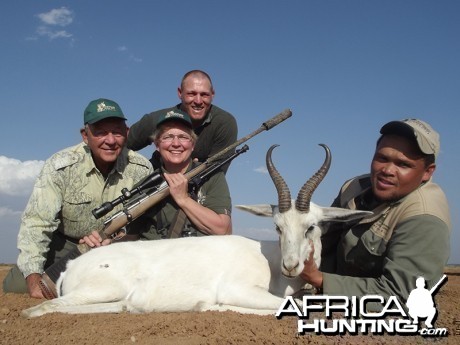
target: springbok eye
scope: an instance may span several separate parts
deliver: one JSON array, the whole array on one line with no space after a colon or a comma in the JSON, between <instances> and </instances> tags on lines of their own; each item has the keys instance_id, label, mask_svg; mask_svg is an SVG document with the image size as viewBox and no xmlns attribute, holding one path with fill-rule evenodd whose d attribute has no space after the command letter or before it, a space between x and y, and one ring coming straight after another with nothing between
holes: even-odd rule
<instances>
[{"instance_id":1,"label":"springbok eye","mask_svg":"<svg viewBox=\"0 0 460 345\"><path fill-rule=\"evenodd\" d=\"M308 238L308 236L309 232L313 231L315 227L316 226L312 225L306 230L308 231L305 231L305 237Z\"/></svg>"}]
</instances>

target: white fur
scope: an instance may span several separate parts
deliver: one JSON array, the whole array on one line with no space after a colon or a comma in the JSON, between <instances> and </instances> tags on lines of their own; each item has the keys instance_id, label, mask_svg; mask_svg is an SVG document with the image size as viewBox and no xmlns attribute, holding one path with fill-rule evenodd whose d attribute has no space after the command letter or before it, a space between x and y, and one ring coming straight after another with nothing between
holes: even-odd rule
<instances>
[{"instance_id":1,"label":"white fur","mask_svg":"<svg viewBox=\"0 0 460 345\"><path fill-rule=\"evenodd\" d=\"M271 283L271 277L279 276L279 251L277 242L260 242L238 236L231 235L183 238L169 240L124 242L95 249L69 262L66 270L59 278L57 284L60 296L23 311L23 316L33 317L52 312L80 313L121 312L145 312L164 311L173 312L219 310L233 310L244 313L273 314L277 310L285 295L294 293L301 285L302 281L282 278Z\"/></svg>"},{"instance_id":2,"label":"white fur","mask_svg":"<svg viewBox=\"0 0 460 345\"><path fill-rule=\"evenodd\" d=\"M261 204L263 205L238 205L237 208L254 214L259 216L272 217L280 237L281 257L281 270L282 274L288 277L297 277L304 270L304 262L309 259L313 249L311 245L313 243L314 251L313 258L317 266L320 267L322 246L321 241L321 237L322 231L320 227L320 223L335 222L343 222L361 218L372 213L365 211L354 211L346 209L331 207L322 207L310 202L310 209L308 213L301 213L295 207L295 200L292 200L290 209L285 212L280 213L277 205Z\"/></svg>"},{"instance_id":3,"label":"white fur","mask_svg":"<svg viewBox=\"0 0 460 345\"><path fill-rule=\"evenodd\" d=\"M321 231L318 226L319 220L338 215L336 211L312 206L310 213L300 215L293 209L281 215L276 206L261 205L239 207L264 216L273 215L275 223L280 230L281 252L278 242L258 241L234 235L197 237L150 241L122 242L94 249L69 262L57 282L59 297L23 311L22 316L33 317L52 312L76 313L129 312L174 312L220 310L234 310L242 313L265 314L274 314L281 304L284 296L290 295L299 290L306 283L298 276L302 270L304 260L308 257L311 250L308 239L313 241L315 248L315 260L319 263L321 243L319 239Z\"/></svg>"}]
</instances>

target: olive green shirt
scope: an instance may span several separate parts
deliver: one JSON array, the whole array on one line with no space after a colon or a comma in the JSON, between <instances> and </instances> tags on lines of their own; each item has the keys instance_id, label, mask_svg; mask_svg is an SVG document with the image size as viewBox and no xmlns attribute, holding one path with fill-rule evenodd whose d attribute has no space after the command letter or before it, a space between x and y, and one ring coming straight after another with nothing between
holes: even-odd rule
<instances>
[{"instance_id":1,"label":"olive green shirt","mask_svg":"<svg viewBox=\"0 0 460 345\"><path fill-rule=\"evenodd\" d=\"M104 220L123 206L119 205L105 217L96 220L91 211L100 206L104 202L113 200L120 196L122 188L130 189L141 180L153 172L153 168L148 160L139 154L125 148L118 158L113 169L105 180L95 165L88 146L83 143L63 150L50 157L45 163L37 179L29 201L23 214L18 237L18 248L20 252L17 263L25 278L32 273L42 273L47 259L49 255L50 242L58 232L66 239L76 241L92 231L102 228Z\"/></svg>"},{"instance_id":2,"label":"olive green shirt","mask_svg":"<svg viewBox=\"0 0 460 345\"><path fill-rule=\"evenodd\" d=\"M397 296L404 304L409 294L416 286L416 279L420 276L424 276L429 290L440 279L449 257L451 224L447 199L439 186L429 181L405 197L393 203L378 203L373 198L368 174L346 182L333 206L352 209L371 210L374 214L351 224L338 223L329 227L322 237L323 246L321 271L323 271L323 293L329 295L354 296L379 295L387 299L391 296ZM368 306L370 310L380 310L382 306L377 303Z\"/></svg>"}]
</instances>

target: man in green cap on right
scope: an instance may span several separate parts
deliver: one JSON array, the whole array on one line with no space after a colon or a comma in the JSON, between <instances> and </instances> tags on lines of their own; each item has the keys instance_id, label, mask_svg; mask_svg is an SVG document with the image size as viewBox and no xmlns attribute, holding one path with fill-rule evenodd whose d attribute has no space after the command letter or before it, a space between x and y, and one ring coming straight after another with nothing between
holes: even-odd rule
<instances>
[{"instance_id":1,"label":"man in green cap on right","mask_svg":"<svg viewBox=\"0 0 460 345\"><path fill-rule=\"evenodd\" d=\"M146 158L126 148L128 129L125 116L117 103L111 100L101 98L90 102L84 112L84 127L80 130L83 141L79 144L56 153L46 161L37 179L31 196L22 217L18 238L19 257L17 263L6 276L3 283L3 292L29 293L32 298L53 298L39 286L42 274L48 267L63 257L76 246L81 238L95 230L102 228L104 219L95 219L91 211L105 202L114 200L119 196L123 188L132 189L134 185L153 172L151 164ZM113 209L112 213L119 211L121 204Z\"/></svg>"}]
</instances>

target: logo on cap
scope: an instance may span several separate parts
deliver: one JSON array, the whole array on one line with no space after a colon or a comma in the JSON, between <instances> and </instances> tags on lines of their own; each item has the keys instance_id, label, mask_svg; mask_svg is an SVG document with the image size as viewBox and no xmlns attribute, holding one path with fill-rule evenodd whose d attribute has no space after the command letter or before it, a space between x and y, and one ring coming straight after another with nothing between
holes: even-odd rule
<instances>
[{"instance_id":1,"label":"logo on cap","mask_svg":"<svg viewBox=\"0 0 460 345\"><path fill-rule=\"evenodd\" d=\"M184 115L173 111L169 111L167 114L166 112L165 119L167 118L174 117L178 117L182 119L184 119Z\"/></svg>"},{"instance_id":2,"label":"logo on cap","mask_svg":"<svg viewBox=\"0 0 460 345\"><path fill-rule=\"evenodd\" d=\"M100 102L102 103L97 104L97 112L110 111L114 111L116 110L115 106L110 106L105 104L105 102Z\"/></svg>"},{"instance_id":3,"label":"logo on cap","mask_svg":"<svg viewBox=\"0 0 460 345\"><path fill-rule=\"evenodd\" d=\"M432 131L425 123L417 119L408 119L403 121L407 123L410 125L414 126L418 126L420 131L421 130L425 132L424 133L427 135L430 135Z\"/></svg>"}]
</instances>

